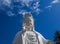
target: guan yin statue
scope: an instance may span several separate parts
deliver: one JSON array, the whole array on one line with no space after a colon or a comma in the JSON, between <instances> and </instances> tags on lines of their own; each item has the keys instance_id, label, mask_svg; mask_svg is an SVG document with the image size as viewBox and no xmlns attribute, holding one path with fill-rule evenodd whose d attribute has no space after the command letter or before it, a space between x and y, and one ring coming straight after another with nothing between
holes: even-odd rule
<instances>
[{"instance_id":1,"label":"guan yin statue","mask_svg":"<svg viewBox=\"0 0 60 44\"><path fill-rule=\"evenodd\" d=\"M51 44L51 41L46 39L38 32L34 30L34 20L31 14L29 13L25 13L25 14L23 18L23 25L22 23L23 27L21 32L20 30L16 35L14 39L12 44Z\"/></svg>"}]
</instances>

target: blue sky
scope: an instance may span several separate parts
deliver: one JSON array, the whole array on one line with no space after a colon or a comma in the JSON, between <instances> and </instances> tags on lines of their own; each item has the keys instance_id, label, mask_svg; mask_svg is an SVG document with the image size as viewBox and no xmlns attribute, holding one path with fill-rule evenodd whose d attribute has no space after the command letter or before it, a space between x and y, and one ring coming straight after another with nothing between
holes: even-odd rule
<instances>
[{"instance_id":1,"label":"blue sky","mask_svg":"<svg viewBox=\"0 0 60 44\"><path fill-rule=\"evenodd\" d=\"M53 41L54 37L54 34L56 30L60 30L60 0L33 0L35 1L31 0L32 1L27 0L27 2L26 4L26 0L16 0L14 4L14 1L8 0L0 0L0 4L1 2L0 7L0 43L3 44L11 44L13 40L16 33L22 29L22 23L23 15L25 12L29 12L32 13L33 17L34 17L35 25L35 30L42 34L45 38Z\"/></svg>"}]
</instances>

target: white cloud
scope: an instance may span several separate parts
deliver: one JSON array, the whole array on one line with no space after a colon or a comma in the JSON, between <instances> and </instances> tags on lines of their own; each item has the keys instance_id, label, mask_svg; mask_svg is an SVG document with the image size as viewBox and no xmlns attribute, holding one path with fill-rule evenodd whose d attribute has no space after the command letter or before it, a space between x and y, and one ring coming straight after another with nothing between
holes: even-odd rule
<instances>
[{"instance_id":1,"label":"white cloud","mask_svg":"<svg viewBox=\"0 0 60 44\"><path fill-rule=\"evenodd\" d=\"M26 12L36 13L36 14L39 14L41 10L40 8L40 0L13 0L13 3L12 0L3 0L3 5L4 5L4 7L3 8L5 8L5 6L9 6L7 8L9 8L9 10L7 10L7 14L8 14L8 16L14 16L16 14L12 13L13 9L17 8L18 10L17 12L18 14L22 14ZM18 2L19 4L18 5L15 5L13 4L14 1L15 3ZM11 3L12 3L12 6ZM21 4L19 5L19 4ZM14 8L14 7L16 7ZM26 7L26 8L25 8Z\"/></svg>"},{"instance_id":2,"label":"white cloud","mask_svg":"<svg viewBox=\"0 0 60 44\"><path fill-rule=\"evenodd\" d=\"M34 0L21 0L22 2L23 3L27 5L25 6L29 6L29 3Z\"/></svg>"},{"instance_id":3,"label":"white cloud","mask_svg":"<svg viewBox=\"0 0 60 44\"><path fill-rule=\"evenodd\" d=\"M60 1L58 0L54 0L50 3L51 4L45 7L46 8L50 8L55 4L59 3Z\"/></svg>"},{"instance_id":4,"label":"white cloud","mask_svg":"<svg viewBox=\"0 0 60 44\"><path fill-rule=\"evenodd\" d=\"M18 14L23 14L28 11L23 10L20 10L19 12L18 10Z\"/></svg>"},{"instance_id":5,"label":"white cloud","mask_svg":"<svg viewBox=\"0 0 60 44\"><path fill-rule=\"evenodd\" d=\"M22 14L24 16L25 13L32 13L25 10L21 10L17 12L19 13L17 14Z\"/></svg>"},{"instance_id":6,"label":"white cloud","mask_svg":"<svg viewBox=\"0 0 60 44\"><path fill-rule=\"evenodd\" d=\"M53 6L51 5L48 6L44 8L51 8Z\"/></svg>"},{"instance_id":7,"label":"white cloud","mask_svg":"<svg viewBox=\"0 0 60 44\"><path fill-rule=\"evenodd\" d=\"M33 4L34 5L29 8L31 9L33 13L39 14L41 11L40 6L40 2L38 0L37 2Z\"/></svg>"},{"instance_id":8,"label":"white cloud","mask_svg":"<svg viewBox=\"0 0 60 44\"><path fill-rule=\"evenodd\" d=\"M11 0L3 0L3 4L7 6L9 6L11 4Z\"/></svg>"},{"instance_id":9,"label":"white cloud","mask_svg":"<svg viewBox=\"0 0 60 44\"><path fill-rule=\"evenodd\" d=\"M20 2L25 5L28 6L29 6L29 3L35 0L14 0L14 2Z\"/></svg>"},{"instance_id":10,"label":"white cloud","mask_svg":"<svg viewBox=\"0 0 60 44\"><path fill-rule=\"evenodd\" d=\"M19 0L28 7L30 6L30 3L37 2L36 4L38 5L38 2L41 2L38 0Z\"/></svg>"},{"instance_id":11,"label":"white cloud","mask_svg":"<svg viewBox=\"0 0 60 44\"><path fill-rule=\"evenodd\" d=\"M38 2L34 3L33 9L34 8L35 9L39 7L40 6L39 2Z\"/></svg>"},{"instance_id":12,"label":"white cloud","mask_svg":"<svg viewBox=\"0 0 60 44\"><path fill-rule=\"evenodd\" d=\"M50 3L52 4L59 3L59 0L55 0Z\"/></svg>"},{"instance_id":13,"label":"white cloud","mask_svg":"<svg viewBox=\"0 0 60 44\"><path fill-rule=\"evenodd\" d=\"M12 11L8 11L7 14L9 16L14 16L16 14L12 13Z\"/></svg>"},{"instance_id":14,"label":"white cloud","mask_svg":"<svg viewBox=\"0 0 60 44\"><path fill-rule=\"evenodd\" d=\"M35 12L37 13L37 16L41 11L42 13L42 10L38 8L37 8Z\"/></svg>"},{"instance_id":15,"label":"white cloud","mask_svg":"<svg viewBox=\"0 0 60 44\"><path fill-rule=\"evenodd\" d=\"M27 10L26 8L24 11L23 9L20 9L18 13L21 14L25 12L37 13L36 14L39 14L40 13L41 9L40 9L40 1L39 0L20 0L22 2L22 4L25 4L24 6L27 6L29 10L30 9L30 11ZM34 2L35 1L35 2ZM32 3L32 4L31 3ZM30 5L31 4L31 5Z\"/></svg>"}]
</instances>

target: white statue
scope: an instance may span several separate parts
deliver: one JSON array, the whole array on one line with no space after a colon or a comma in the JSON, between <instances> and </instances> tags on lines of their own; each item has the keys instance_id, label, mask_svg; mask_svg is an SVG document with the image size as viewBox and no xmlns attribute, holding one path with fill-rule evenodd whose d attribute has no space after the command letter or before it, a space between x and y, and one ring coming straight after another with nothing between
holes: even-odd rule
<instances>
[{"instance_id":1,"label":"white statue","mask_svg":"<svg viewBox=\"0 0 60 44\"><path fill-rule=\"evenodd\" d=\"M29 13L25 13L24 17L23 18L23 27L22 31L18 32L15 37L13 41L13 44L51 44L51 42L43 37L40 33L34 30L34 21L32 15Z\"/></svg>"}]
</instances>

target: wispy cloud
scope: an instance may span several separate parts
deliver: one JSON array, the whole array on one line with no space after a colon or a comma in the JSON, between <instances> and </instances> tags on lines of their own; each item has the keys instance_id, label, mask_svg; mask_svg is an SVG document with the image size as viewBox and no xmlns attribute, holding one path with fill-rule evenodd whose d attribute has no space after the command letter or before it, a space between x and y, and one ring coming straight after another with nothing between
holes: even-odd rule
<instances>
[{"instance_id":1,"label":"wispy cloud","mask_svg":"<svg viewBox=\"0 0 60 44\"><path fill-rule=\"evenodd\" d=\"M51 8L52 6L53 5L49 5L44 8Z\"/></svg>"},{"instance_id":2,"label":"wispy cloud","mask_svg":"<svg viewBox=\"0 0 60 44\"><path fill-rule=\"evenodd\" d=\"M40 2L35 2L37 3L34 3L32 7L30 9L34 12L38 14L41 12L40 6Z\"/></svg>"},{"instance_id":3,"label":"wispy cloud","mask_svg":"<svg viewBox=\"0 0 60 44\"><path fill-rule=\"evenodd\" d=\"M41 10L39 7L40 7L40 1L38 0L21 0L23 4L24 3L30 10L29 12L39 14ZM26 11L27 11L27 10L26 9Z\"/></svg>"},{"instance_id":4,"label":"wispy cloud","mask_svg":"<svg viewBox=\"0 0 60 44\"><path fill-rule=\"evenodd\" d=\"M9 6L7 7L10 8L7 12L7 14L10 14L7 16L13 16L16 15L12 13L13 10L17 8L18 9L17 13L20 14L27 12L29 12L39 14L41 10L40 7L40 0L3 0L2 3L4 6ZM17 3L16 2L20 4L16 5L13 3ZM2 7L4 8L6 7ZM12 9L11 10L11 8L12 8Z\"/></svg>"},{"instance_id":5,"label":"wispy cloud","mask_svg":"<svg viewBox=\"0 0 60 44\"><path fill-rule=\"evenodd\" d=\"M54 0L50 3L51 4L45 7L46 8L50 8L55 4L59 3L60 1L58 0Z\"/></svg>"},{"instance_id":6,"label":"wispy cloud","mask_svg":"<svg viewBox=\"0 0 60 44\"><path fill-rule=\"evenodd\" d=\"M19 9L18 14L20 14L24 15L27 11L25 10L20 10Z\"/></svg>"},{"instance_id":7,"label":"wispy cloud","mask_svg":"<svg viewBox=\"0 0 60 44\"><path fill-rule=\"evenodd\" d=\"M59 0L55 0L50 3L52 4L59 3Z\"/></svg>"},{"instance_id":8,"label":"wispy cloud","mask_svg":"<svg viewBox=\"0 0 60 44\"><path fill-rule=\"evenodd\" d=\"M8 11L7 14L9 16L14 16L15 15L12 11Z\"/></svg>"},{"instance_id":9,"label":"wispy cloud","mask_svg":"<svg viewBox=\"0 0 60 44\"><path fill-rule=\"evenodd\" d=\"M21 0L21 2L25 4L27 6L29 6L29 3L33 1L34 0Z\"/></svg>"},{"instance_id":10,"label":"wispy cloud","mask_svg":"<svg viewBox=\"0 0 60 44\"><path fill-rule=\"evenodd\" d=\"M5 6L9 6L11 4L11 0L3 0L2 4L7 5Z\"/></svg>"}]
</instances>

